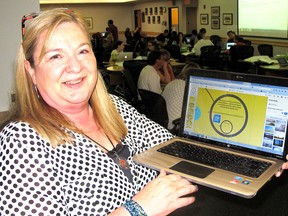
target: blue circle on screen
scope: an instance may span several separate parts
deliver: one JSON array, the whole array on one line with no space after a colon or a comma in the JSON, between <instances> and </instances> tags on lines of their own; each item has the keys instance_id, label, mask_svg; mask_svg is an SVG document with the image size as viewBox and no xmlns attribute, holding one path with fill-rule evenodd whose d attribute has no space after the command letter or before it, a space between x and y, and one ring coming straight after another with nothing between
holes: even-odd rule
<instances>
[{"instance_id":1,"label":"blue circle on screen","mask_svg":"<svg viewBox=\"0 0 288 216\"><path fill-rule=\"evenodd\" d=\"M195 115L194 119L197 120L200 118L201 114L201 109L200 111L199 107L196 107L195 111Z\"/></svg>"}]
</instances>

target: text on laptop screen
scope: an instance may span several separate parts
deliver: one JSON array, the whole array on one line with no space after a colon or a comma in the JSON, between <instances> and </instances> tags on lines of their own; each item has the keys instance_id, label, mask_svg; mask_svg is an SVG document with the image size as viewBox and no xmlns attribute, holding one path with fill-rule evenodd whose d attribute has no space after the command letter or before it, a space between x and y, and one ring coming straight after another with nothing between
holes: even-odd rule
<instances>
[{"instance_id":1,"label":"text on laptop screen","mask_svg":"<svg viewBox=\"0 0 288 216\"><path fill-rule=\"evenodd\" d=\"M183 134L185 135L208 139L237 146L266 152L277 155L283 154L286 135L288 114L288 88L286 87L252 83L194 76L189 76L189 93L186 105L186 111L184 119L184 126Z\"/></svg>"}]
</instances>

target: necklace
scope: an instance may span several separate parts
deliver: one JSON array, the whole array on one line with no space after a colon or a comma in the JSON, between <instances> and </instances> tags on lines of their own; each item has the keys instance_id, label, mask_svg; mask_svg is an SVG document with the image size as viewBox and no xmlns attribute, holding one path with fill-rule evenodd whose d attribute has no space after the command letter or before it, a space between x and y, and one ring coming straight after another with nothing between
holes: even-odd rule
<instances>
[{"instance_id":1,"label":"necklace","mask_svg":"<svg viewBox=\"0 0 288 216\"><path fill-rule=\"evenodd\" d=\"M107 138L111 144L113 148L112 150L109 150L105 147L87 135L85 133L84 135L99 146L103 148L106 152L107 150L107 155L123 170L128 170L130 169L128 164L127 161L128 156L130 155L128 147L121 144L121 142L116 145L116 148L115 146L111 140L107 135L108 134L104 133Z\"/></svg>"}]
</instances>

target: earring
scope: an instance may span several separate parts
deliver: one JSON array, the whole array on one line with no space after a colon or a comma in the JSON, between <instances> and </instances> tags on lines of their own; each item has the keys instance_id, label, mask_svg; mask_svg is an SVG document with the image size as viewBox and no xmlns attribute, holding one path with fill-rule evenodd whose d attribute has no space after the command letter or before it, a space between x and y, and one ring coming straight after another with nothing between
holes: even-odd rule
<instances>
[{"instance_id":1,"label":"earring","mask_svg":"<svg viewBox=\"0 0 288 216\"><path fill-rule=\"evenodd\" d=\"M38 85L34 84L34 89L38 99L40 98L40 97L37 86Z\"/></svg>"}]
</instances>

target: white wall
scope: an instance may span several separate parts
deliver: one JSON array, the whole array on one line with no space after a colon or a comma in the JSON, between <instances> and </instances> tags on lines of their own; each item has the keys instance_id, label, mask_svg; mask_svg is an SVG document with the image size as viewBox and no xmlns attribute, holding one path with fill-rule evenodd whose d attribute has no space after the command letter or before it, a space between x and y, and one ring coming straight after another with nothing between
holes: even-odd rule
<instances>
[{"instance_id":1,"label":"white wall","mask_svg":"<svg viewBox=\"0 0 288 216\"><path fill-rule=\"evenodd\" d=\"M0 82L0 112L9 110L10 95L13 90L14 78L14 64L17 51L20 43L21 35L21 19L23 15L35 11L39 11L39 0L0 0L0 29L1 27L0 36L0 71L1 75Z\"/></svg>"},{"instance_id":2,"label":"white wall","mask_svg":"<svg viewBox=\"0 0 288 216\"><path fill-rule=\"evenodd\" d=\"M208 14L209 16L208 21L209 19L209 21L208 25L201 25L200 23L200 19L198 19L198 24L197 22L198 29L202 28L206 28L208 37L210 35L218 35L222 37L226 37L226 34L228 30L232 30L236 32L237 32L237 0L212 0L214 1L208 0L199 0L198 7L198 17L200 17L200 14ZM220 29L212 29L211 26L211 6L219 6L220 8ZM232 13L233 15L233 25L223 25L223 13Z\"/></svg>"},{"instance_id":3,"label":"white wall","mask_svg":"<svg viewBox=\"0 0 288 216\"><path fill-rule=\"evenodd\" d=\"M118 31L125 31L126 27L130 27L132 30L133 22L133 9L132 4L110 4L100 3L98 4L50 4L52 5L46 4L41 4L41 10L46 10L50 8L61 7L66 7L71 9L80 13L85 17L92 17L93 23L93 29L90 29L90 32L105 32L105 28L107 27L107 23L109 19L112 19L114 23L118 28Z\"/></svg>"}]
</instances>

